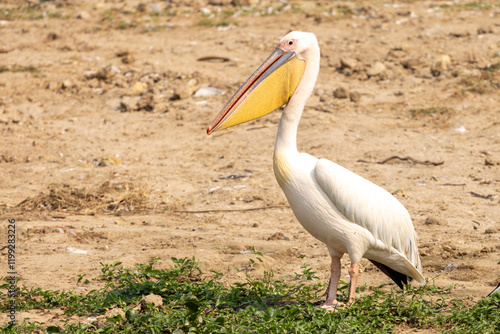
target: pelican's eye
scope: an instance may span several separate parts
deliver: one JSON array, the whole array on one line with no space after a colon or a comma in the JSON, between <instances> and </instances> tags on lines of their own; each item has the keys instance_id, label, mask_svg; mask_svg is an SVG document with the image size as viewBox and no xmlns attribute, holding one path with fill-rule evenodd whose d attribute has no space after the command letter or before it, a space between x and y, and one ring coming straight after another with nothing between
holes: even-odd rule
<instances>
[{"instance_id":1,"label":"pelican's eye","mask_svg":"<svg viewBox=\"0 0 500 334\"><path fill-rule=\"evenodd\" d=\"M293 40L289 40L288 43L288 45L293 45L294 43L294 41Z\"/></svg>"}]
</instances>

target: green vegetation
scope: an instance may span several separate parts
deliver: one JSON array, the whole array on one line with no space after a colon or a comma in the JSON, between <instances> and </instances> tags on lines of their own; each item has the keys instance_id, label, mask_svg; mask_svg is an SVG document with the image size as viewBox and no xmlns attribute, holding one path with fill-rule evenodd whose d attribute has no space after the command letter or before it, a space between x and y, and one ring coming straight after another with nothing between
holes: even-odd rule
<instances>
[{"instance_id":1,"label":"green vegetation","mask_svg":"<svg viewBox=\"0 0 500 334\"><path fill-rule=\"evenodd\" d=\"M256 279L247 274L247 281L226 286L222 283L223 273L216 271L204 275L194 258L172 259L174 266L169 269L155 269L160 260L153 257L149 263L138 264L133 268L124 268L119 261L112 264L102 264L101 275L91 280L104 285L101 289L93 290L82 296L72 291L56 291L25 287L17 288L17 311L37 309L63 309L65 315L58 326L47 326L42 323L26 320L16 326L3 325L0 329L5 333L25 333L44 330L48 333L259 333L388 333L397 325L417 329L428 329L450 333L497 333L500 329L500 295L482 299L476 305L469 300L449 299L452 287L440 288L431 283L422 288L409 287L403 293L392 285L372 288L360 287L364 294L350 308L339 308L337 312L327 312L317 307L326 286L318 282L312 270L305 265L294 277L275 278L272 271L266 271L263 278ZM151 294L161 296L163 305L157 307L151 303L140 305L141 297ZM0 312L7 312L10 302L5 293L0 292ZM347 285L341 281L340 299L346 301ZM83 275L79 275L78 284L92 283ZM95 321L75 322L76 317L86 318L93 317ZM104 316L109 309L122 310L114 315ZM9 287L7 283L0 287L4 292Z\"/></svg>"},{"instance_id":2,"label":"green vegetation","mask_svg":"<svg viewBox=\"0 0 500 334\"><path fill-rule=\"evenodd\" d=\"M28 72L35 76L39 75L41 72L41 70L31 65L26 66L22 65L13 65L15 66L8 67L4 66L0 66L0 74L4 72Z\"/></svg>"},{"instance_id":3,"label":"green vegetation","mask_svg":"<svg viewBox=\"0 0 500 334\"><path fill-rule=\"evenodd\" d=\"M500 63L496 63L481 69L481 74L479 77L469 76L463 76L459 83L464 86L465 86L467 91L474 93L483 94L496 93L500 87Z\"/></svg>"},{"instance_id":4,"label":"green vegetation","mask_svg":"<svg viewBox=\"0 0 500 334\"><path fill-rule=\"evenodd\" d=\"M472 10L483 10L490 9L492 8L492 4L488 1L475 1L471 2L461 3L443 4L438 7L442 8L446 8L465 10L463 9Z\"/></svg>"},{"instance_id":5,"label":"green vegetation","mask_svg":"<svg viewBox=\"0 0 500 334\"><path fill-rule=\"evenodd\" d=\"M201 14L202 18L197 25L210 27L214 26L219 27L227 27L233 25L238 25L238 21L234 20L235 11L231 10L224 10L219 12L207 14Z\"/></svg>"},{"instance_id":6,"label":"green vegetation","mask_svg":"<svg viewBox=\"0 0 500 334\"><path fill-rule=\"evenodd\" d=\"M65 13L62 13L58 11L49 11L45 10L41 4L34 4L24 7L7 9L0 11L0 19L7 20L21 19L26 20L38 20L46 18L53 19L68 19L71 17ZM59 9L60 5L56 8Z\"/></svg>"},{"instance_id":7,"label":"green vegetation","mask_svg":"<svg viewBox=\"0 0 500 334\"><path fill-rule=\"evenodd\" d=\"M439 106L433 106L435 107L421 108L415 108L408 110L412 117L414 117L426 115L431 116L448 113L451 109L447 107Z\"/></svg>"}]
</instances>

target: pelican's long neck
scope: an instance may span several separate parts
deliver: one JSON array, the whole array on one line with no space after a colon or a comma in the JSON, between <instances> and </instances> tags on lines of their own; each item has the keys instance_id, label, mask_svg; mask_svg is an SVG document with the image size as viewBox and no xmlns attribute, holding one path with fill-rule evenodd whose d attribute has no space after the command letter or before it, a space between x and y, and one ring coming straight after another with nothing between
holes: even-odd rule
<instances>
[{"instance_id":1,"label":"pelican's long neck","mask_svg":"<svg viewBox=\"0 0 500 334\"><path fill-rule=\"evenodd\" d=\"M306 64L303 76L293 95L290 99L280 118L277 135L274 153L273 165L276 178L281 187L284 188L290 181L292 176L290 159L298 153L296 141L298 126L306 103L314 88L319 71L319 63L320 59L319 48L308 51L310 51L306 60Z\"/></svg>"},{"instance_id":2,"label":"pelican's long neck","mask_svg":"<svg viewBox=\"0 0 500 334\"><path fill-rule=\"evenodd\" d=\"M311 49L307 55L305 69L302 78L293 95L290 99L282 114L279 124L278 129L275 147L275 155L281 153L290 153L297 152L297 146L296 142L298 125L306 103L312 92L319 72L319 65L320 59L319 48L315 49Z\"/></svg>"}]
</instances>

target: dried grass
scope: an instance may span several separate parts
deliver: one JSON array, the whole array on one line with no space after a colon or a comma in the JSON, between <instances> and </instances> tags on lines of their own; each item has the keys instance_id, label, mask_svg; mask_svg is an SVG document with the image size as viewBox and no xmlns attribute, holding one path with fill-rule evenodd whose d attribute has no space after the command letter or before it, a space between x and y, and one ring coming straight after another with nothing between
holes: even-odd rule
<instances>
[{"instance_id":1,"label":"dried grass","mask_svg":"<svg viewBox=\"0 0 500 334\"><path fill-rule=\"evenodd\" d=\"M25 211L40 212L55 211L72 213L77 214L90 215L98 213L103 214L137 213L153 211L158 207L157 203L154 199L152 187L144 183L120 182L105 182L94 188L74 188L66 184L52 184L48 186L48 194L43 192L34 197L30 197L18 204L17 208Z\"/></svg>"}]
</instances>

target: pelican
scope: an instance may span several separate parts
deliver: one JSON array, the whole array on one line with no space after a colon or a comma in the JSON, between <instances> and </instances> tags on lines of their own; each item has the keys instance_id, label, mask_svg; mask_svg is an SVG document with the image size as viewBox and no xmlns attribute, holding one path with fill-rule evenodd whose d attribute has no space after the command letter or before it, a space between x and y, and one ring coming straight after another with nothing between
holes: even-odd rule
<instances>
[{"instance_id":1,"label":"pelican","mask_svg":"<svg viewBox=\"0 0 500 334\"><path fill-rule=\"evenodd\" d=\"M347 253L351 263L348 271L350 279L347 305L351 304L354 297L359 273L359 263L364 256L401 287L414 279L421 284L425 283L417 246L417 236L408 212L400 202L384 189L331 161L314 157L306 153L298 152L296 142L298 125L306 103L314 88L320 67L320 50L315 34L293 31L282 38L274 51L239 89L216 117L208 129L207 134L261 117L286 104L279 121L273 160L273 166L276 179L283 191L296 218L307 231L326 245L331 257L331 275L325 301L320 307L331 310L344 305L337 300L337 287L341 272L341 257Z\"/></svg>"}]
</instances>

